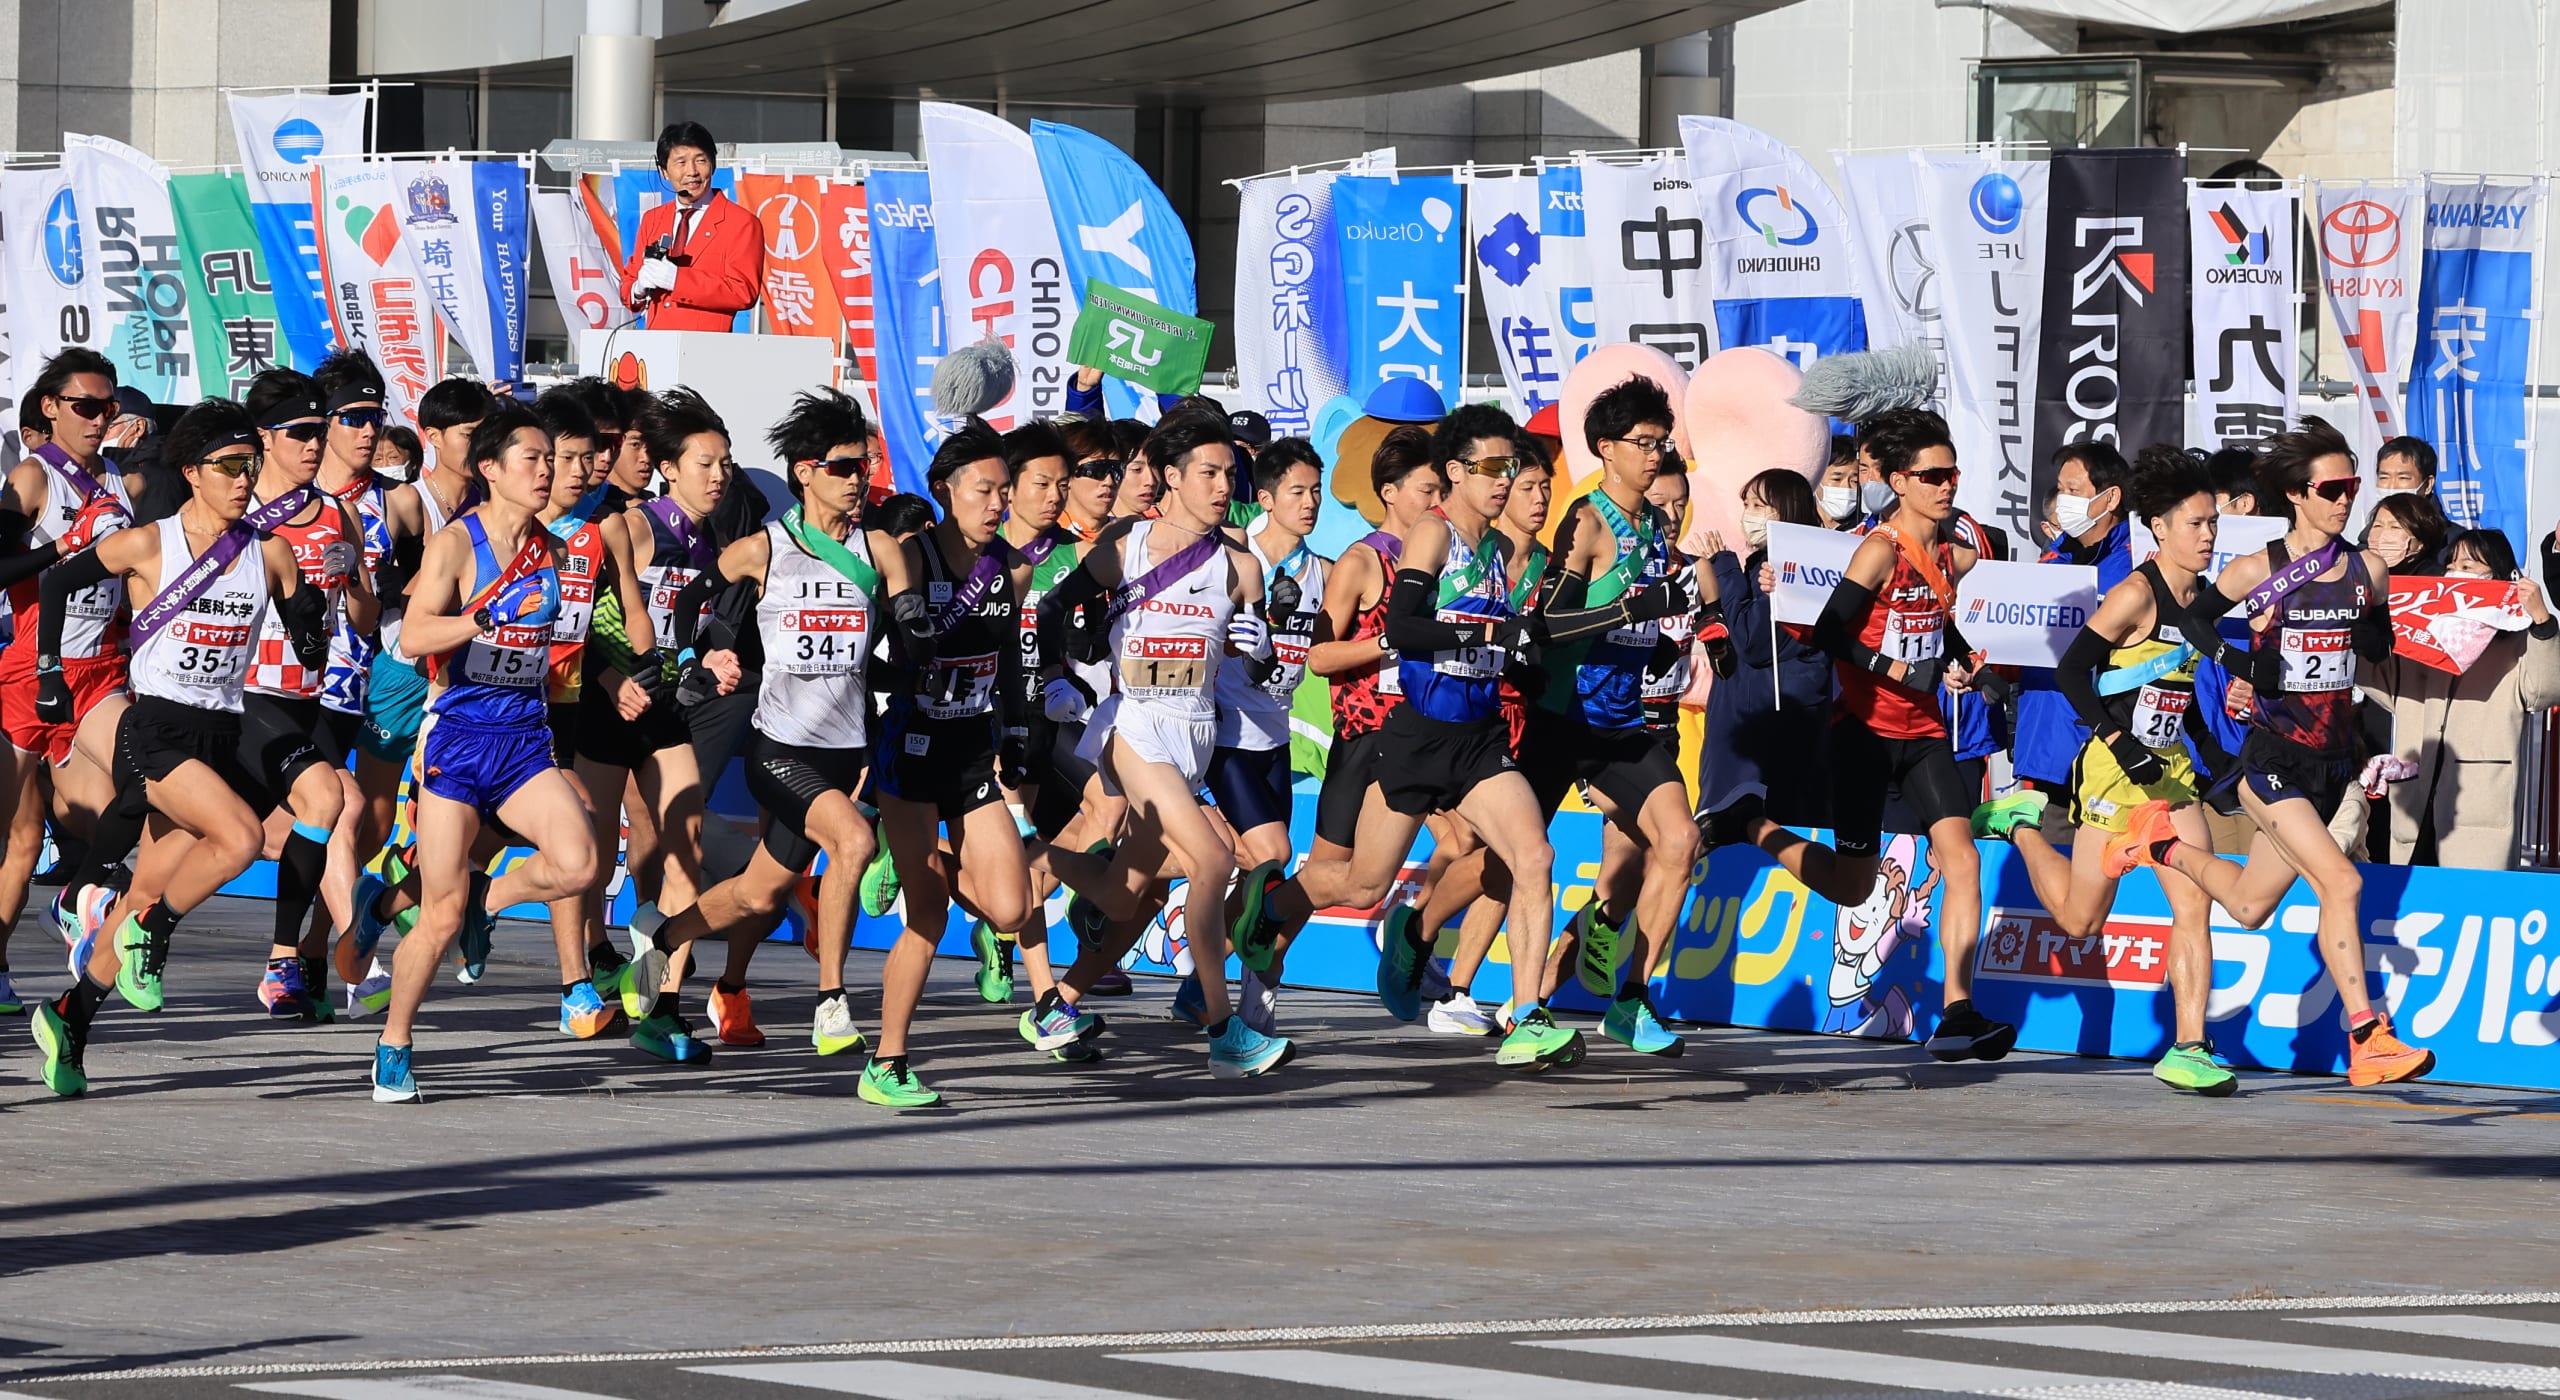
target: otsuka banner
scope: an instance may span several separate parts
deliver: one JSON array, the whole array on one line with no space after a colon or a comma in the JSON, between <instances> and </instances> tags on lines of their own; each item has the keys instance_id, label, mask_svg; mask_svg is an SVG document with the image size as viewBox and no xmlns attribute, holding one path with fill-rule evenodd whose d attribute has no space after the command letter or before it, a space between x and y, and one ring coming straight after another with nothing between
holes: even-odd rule
<instances>
[{"instance_id":1,"label":"otsuka banner","mask_svg":"<svg viewBox=\"0 0 2560 1400\"><path fill-rule=\"evenodd\" d=\"M1813 626L1863 538L1850 533L1773 521L1769 522L1768 557L1777 579L1772 598L1772 614L1775 622L1799 626Z\"/></svg>"},{"instance_id":2,"label":"otsuka banner","mask_svg":"<svg viewBox=\"0 0 2560 1400\"><path fill-rule=\"evenodd\" d=\"M827 233L821 212L828 182L817 177L746 174L739 179L740 202L758 218L765 242L763 299L767 329L774 334L842 339L842 305L823 253Z\"/></svg>"},{"instance_id":3,"label":"otsuka banner","mask_svg":"<svg viewBox=\"0 0 2560 1400\"><path fill-rule=\"evenodd\" d=\"M2428 181L2423 272L2417 310L2420 338L2409 381L2407 431L2433 443L2439 452L2438 498L2454 524L2498 527L2511 542L2533 540L2525 513L2529 451L2524 399L2535 299L2534 252L2543 187L2539 179L2522 183L2483 178Z\"/></svg>"},{"instance_id":4,"label":"otsuka banner","mask_svg":"<svg viewBox=\"0 0 2560 1400\"><path fill-rule=\"evenodd\" d=\"M2003 527L2015 541L2031 540L2033 467L2033 407L2039 367L2049 165L2040 161L2002 161L1974 155L1913 152L1907 159L1926 232L1916 236L1936 257L1934 282L1947 365L1946 411L1961 463L1969 469L1959 483L1957 504L1976 517Z\"/></svg>"},{"instance_id":5,"label":"otsuka banner","mask_svg":"<svg viewBox=\"0 0 2560 1400\"><path fill-rule=\"evenodd\" d=\"M0 173L0 263L5 263L12 376L7 387L12 401L18 400L46 359L71 346L95 348L100 331L84 228L86 219L66 169L14 169Z\"/></svg>"},{"instance_id":6,"label":"otsuka banner","mask_svg":"<svg viewBox=\"0 0 2560 1400\"><path fill-rule=\"evenodd\" d=\"M2317 267L2323 290L2362 395L2382 439L2401 435L2407 372L2414 346L2421 224L2419 186L2409 182L2323 181L2315 185Z\"/></svg>"},{"instance_id":7,"label":"otsuka banner","mask_svg":"<svg viewBox=\"0 0 2560 1400\"><path fill-rule=\"evenodd\" d=\"M354 158L365 153L369 92L343 94L294 94L229 97L232 123L275 298L277 314L295 368L310 370L334 347L328 298L322 281L319 236L314 220L313 177L324 159Z\"/></svg>"},{"instance_id":8,"label":"otsuka banner","mask_svg":"<svg viewBox=\"0 0 2560 1400\"><path fill-rule=\"evenodd\" d=\"M1157 184L1129 155L1102 138L1075 127L1035 119L1030 126L1032 142L1055 223L1073 304L1085 306L1087 284L1098 280L1186 317L1197 312L1196 263L1191 238ZM1113 379L1106 384L1115 417L1134 415L1139 398L1127 384Z\"/></svg>"},{"instance_id":9,"label":"otsuka banner","mask_svg":"<svg viewBox=\"0 0 2560 1400\"><path fill-rule=\"evenodd\" d=\"M604 332L631 323L634 314L619 300L619 273L588 215L579 206L583 189L533 192L532 210L557 305L573 339L582 332Z\"/></svg>"},{"instance_id":10,"label":"otsuka banner","mask_svg":"<svg viewBox=\"0 0 2560 1400\"><path fill-rule=\"evenodd\" d=\"M1466 328L1466 239L1460 217L1463 194L1452 176L1343 176L1334 181L1334 220L1348 323L1347 392L1364 399L1382 381L1396 377L1419 378L1452 402L1463 385L1461 366Z\"/></svg>"},{"instance_id":11,"label":"otsuka banner","mask_svg":"<svg viewBox=\"0 0 2560 1400\"><path fill-rule=\"evenodd\" d=\"M930 187L924 171L874 171L868 186L869 223L876 261L874 279L877 344L877 407L897 489L930 497L925 472L943 430L931 414L930 383L933 369L944 353L941 267Z\"/></svg>"},{"instance_id":12,"label":"otsuka banner","mask_svg":"<svg viewBox=\"0 0 2560 1400\"><path fill-rule=\"evenodd\" d=\"M1309 436L1317 409L1344 393L1347 359L1341 278L1333 232L1333 172L1251 179L1241 188L1234 298L1234 331L1240 390L1246 405L1263 411L1275 435Z\"/></svg>"},{"instance_id":13,"label":"otsuka banner","mask_svg":"<svg viewBox=\"0 0 2560 1400\"><path fill-rule=\"evenodd\" d=\"M2298 362L2296 357L2298 209L2294 190L2195 182L2188 187L2194 394L2185 442L2198 446L2247 445L2286 429L2291 419Z\"/></svg>"},{"instance_id":14,"label":"otsuka banner","mask_svg":"<svg viewBox=\"0 0 2560 1400\"><path fill-rule=\"evenodd\" d=\"M257 374L284 364L288 353L254 215L242 176L229 173L199 173L172 176L169 187L196 307L194 316L198 377L204 391L239 399Z\"/></svg>"},{"instance_id":15,"label":"otsuka banner","mask_svg":"<svg viewBox=\"0 0 2560 1400\"><path fill-rule=\"evenodd\" d=\"M1694 371L1714 349L1713 312L1702 273L1707 255L1705 227L1692 192L1685 157L1675 155L1618 165L1585 156L1579 163L1597 344L1642 343L1664 352L1685 370Z\"/></svg>"},{"instance_id":16,"label":"otsuka banner","mask_svg":"<svg viewBox=\"0 0 2560 1400\"><path fill-rule=\"evenodd\" d=\"M1578 169L1567 166L1529 174L1478 177L1466 189L1470 234L1486 315L1507 380L1522 401L1523 418L1561 400L1564 375L1591 346L1590 293Z\"/></svg>"},{"instance_id":17,"label":"otsuka banner","mask_svg":"<svg viewBox=\"0 0 2560 1400\"><path fill-rule=\"evenodd\" d=\"M1865 349L1867 333L1847 217L1828 185L1794 150L1757 129L1719 117L1683 116L1680 121L1688 168L1709 249L1704 275L1716 316L1718 350L1757 345L1805 366L1822 355Z\"/></svg>"},{"instance_id":18,"label":"otsuka banner","mask_svg":"<svg viewBox=\"0 0 2560 1400\"><path fill-rule=\"evenodd\" d=\"M1977 563L1959 582L1954 622L1965 640L1995 664L2034 667L2054 667L2097 607L2099 591L2095 567L1984 560Z\"/></svg>"},{"instance_id":19,"label":"otsuka banner","mask_svg":"<svg viewBox=\"0 0 2560 1400\"><path fill-rule=\"evenodd\" d=\"M96 347L116 364L119 385L133 387L161 403L192 403L199 397L193 306L165 167L133 147L105 137L66 134L63 165L86 220L85 254L91 265L100 332Z\"/></svg>"},{"instance_id":20,"label":"otsuka banner","mask_svg":"<svg viewBox=\"0 0 2560 1400\"><path fill-rule=\"evenodd\" d=\"M993 337L1010 347L1018 370L1012 395L984 416L1000 431L1062 410L1069 367L1066 361L1068 324L1074 313L1058 238L1030 136L1001 117L954 104L925 101L920 107L921 134L929 169L947 341L956 345Z\"/></svg>"},{"instance_id":21,"label":"otsuka banner","mask_svg":"<svg viewBox=\"0 0 2560 1400\"><path fill-rule=\"evenodd\" d=\"M349 161L324 162L315 185L322 245L322 271L331 292L332 325L340 342L365 352L385 378L391 412L403 422L415 425L417 400L443 375L442 346L434 300L402 234L400 212L403 194L392 166Z\"/></svg>"}]
</instances>

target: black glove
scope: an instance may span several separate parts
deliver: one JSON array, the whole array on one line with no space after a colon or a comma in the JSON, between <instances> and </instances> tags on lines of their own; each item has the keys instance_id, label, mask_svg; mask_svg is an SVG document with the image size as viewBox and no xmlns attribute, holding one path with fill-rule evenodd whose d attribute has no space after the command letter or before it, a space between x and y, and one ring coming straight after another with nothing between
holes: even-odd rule
<instances>
[{"instance_id":1,"label":"black glove","mask_svg":"<svg viewBox=\"0 0 2560 1400\"><path fill-rule=\"evenodd\" d=\"M2247 666L2242 675L2257 692L2267 695L2283 694L2285 667L2275 633L2271 632L2260 636L2247 655Z\"/></svg>"},{"instance_id":2,"label":"black glove","mask_svg":"<svg viewBox=\"0 0 2560 1400\"><path fill-rule=\"evenodd\" d=\"M676 686L676 702L681 709L692 709L719 696L719 677L700 661L696 661L686 664Z\"/></svg>"},{"instance_id":3,"label":"black glove","mask_svg":"<svg viewBox=\"0 0 2560 1400\"><path fill-rule=\"evenodd\" d=\"M1534 666L1540 650L1532 637L1528 619L1513 617L1501 620L1493 625L1488 645L1505 654L1508 665Z\"/></svg>"},{"instance_id":4,"label":"black glove","mask_svg":"<svg viewBox=\"0 0 2560 1400\"><path fill-rule=\"evenodd\" d=\"M1264 619L1276 630L1298 611L1304 592L1293 576L1283 573L1273 579L1267 592L1263 612Z\"/></svg>"},{"instance_id":5,"label":"black glove","mask_svg":"<svg viewBox=\"0 0 2560 1400\"><path fill-rule=\"evenodd\" d=\"M1089 665L1102 662L1110 656L1110 613L1108 601L1099 599L1079 606L1071 615L1066 645L1066 659Z\"/></svg>"},{"instance_id":6,"label":"black glove","mask_svg":"<svg viewBox=\"0 0 2560 1400\"><path fill-rule=\"evenodd\" d=\"M2014 701L2015 689L2010 680L1987 661L1977 660L1971 676L1971 684L1975 690L1994 703L2006 705Z\"/></svg>"},{"instance_id":7,"label":"black glove","mask_svg":"<svg viewBox=\"0 0 2560 1400\"><path fill-rule=\"evenodd\" d=\"M1655 582L1627 599L1627 615L1632 622L1644 622L1694 610L1699 602L1693 567L1686 567Z\"/></svg>"},{"instance_id":8,"label":"black glove","mask_svg":"<svg viewBox=\"0 0 2560 1400\"><path fill-rule=\"evenodd\" d=\"M2128 779L2139 785L2150 786L2164 781L2166 774L2165 765L2157 753L2139 742L2131 734L2120 731L2105 743Z\"/></svg>"},{"instance_id":9,"label":"black glove","mask_svg":"<svg viewBox=\"0 0 2560 1400\"><path fill-rule=\"evenodd\" d=\"M635 670L629 679L648 696L653 707L669 704L675 697L674 686L667 676L660 653L654 648L635 657Z\"/></svg>"},{"instance_id":10,"label":"black glove","mask_svg":"<svg viewBox=\"0 0 2560 1400\"><path fill-rule=\"evenodd\" d=\"M1923 695L1935 695L1941 688L1944 679L1945 661L1943 655L1921 661L1905 663L1906 675L1898 684L1907 689Z\"/></svg>"},{"instance_id":11,"label":"black glove","mask_svg":"<svg viewBox=\"0 0 2560 1400\"><path fill-rule=\"evenodd\" d=\"M892 595L888 601L888 610L897 629L901 645L910 664L920 670L930 665L935 656L937 636L933 629L929 606L921 593L906 592Z\"/></svg>"},{"instance_id":12,"label":"black glove","mask_svg":"<svg viewBox=\"0 0 2560 1400\"><path fill-rule=\"evenodd\" d=\"M49 724L71 724L75 719L74 698L58 658L39 658L37 677L38 685L34 711L39 721Z\"/></svg>"},{"instance_id":13,"label":"black glove","mask_svg":"<svg viewBox=\"0 0 2560 1400\"><path fill-rule=\"evenodd\" d=\"M997 747L996 777L1001 787L1018 792L1028 779L1030 741L1027 729L1020 727L1007 727L1002 731Z\"/></svg>"}]
</instances>

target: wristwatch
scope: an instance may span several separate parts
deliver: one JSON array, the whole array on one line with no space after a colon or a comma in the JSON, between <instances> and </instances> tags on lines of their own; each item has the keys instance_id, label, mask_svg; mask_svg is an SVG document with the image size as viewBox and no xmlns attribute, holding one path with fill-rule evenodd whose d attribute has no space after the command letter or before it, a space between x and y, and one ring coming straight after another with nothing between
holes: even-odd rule
<instances>
[{"instance_id":1,"label":"wristwatch","mask_svg":"<svg viewBox=\"0 0 2560 1400\"><path fill-rule=\"evenodd\" d=\"M1390 644L1385 634L1381 632L1377 639L1380 652L1384 655L1389 655L1393 653L1393 648Z\"/></svg>"},{"instance_id":2,"label":"wristwatch","mask_svg":"<svg viewBox=\"0 0 2560 1400\"><path fill-rule=\"evenodd\" d=\"M485 636L493 632L496 624L489 608L484 605L474 611L471 616L481 634Z\"/></svg>"}]
</instances>

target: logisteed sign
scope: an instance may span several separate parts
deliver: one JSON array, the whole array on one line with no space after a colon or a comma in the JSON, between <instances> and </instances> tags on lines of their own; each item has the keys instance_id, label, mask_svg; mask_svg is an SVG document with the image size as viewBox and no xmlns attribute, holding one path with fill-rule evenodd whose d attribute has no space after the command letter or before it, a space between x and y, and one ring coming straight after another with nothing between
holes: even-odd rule
<instances>
[{"instance_id":1,"label":"logisteed sign","mask_svg":"<svg viewBox=\"0 0 2560 1400\"><path fill-rule=\"evenodd\" d=\"M2314 188L2319 278L2364 402L2383 438L2401 435L2406 374L2414 344L2419 239L2415 236L2419 189L2411 183L2378 184L2362 181L2348 183L2322 182Z\"/></svg>"},{"instance_id":2,"label":"logisteed sign","mask_svg":"<svg viewBox=\"0 0 2560 1400\"><path fill-rule=\"evenodd\" d=\"M2066 443L2102 440L2129 454L2144 443L2183 440L2187 332L2188 253L2185 226L2184 160L2172 149L2129 148L2057 151L2051 163L2031 506L2039 519L2053 488L2052 454Z\"/></svg>"}]
</instances>

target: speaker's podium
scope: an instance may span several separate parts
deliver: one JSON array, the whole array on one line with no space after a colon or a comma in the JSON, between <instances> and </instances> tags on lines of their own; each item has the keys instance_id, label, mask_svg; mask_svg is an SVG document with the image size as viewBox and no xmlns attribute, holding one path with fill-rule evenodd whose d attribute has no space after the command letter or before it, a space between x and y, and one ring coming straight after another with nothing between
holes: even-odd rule
<instances>
[{"instance_id":1,"label":"speaker's podium","mask_svg":"<svg viewBox=\"0 0 2560 1400\"><path fill-rule=\"evenodd\" d=\"M633 328L582 334L579 359L582 373L597 375L618 386L662 391L682 384L698 391L730 428L732 457L741 467L782 475L784 468L765 443L766 431L785 414L793 397L807 389L835 384L834 343L826 338L695 331L659 331Z\"/></svg>"}]
</instances>

